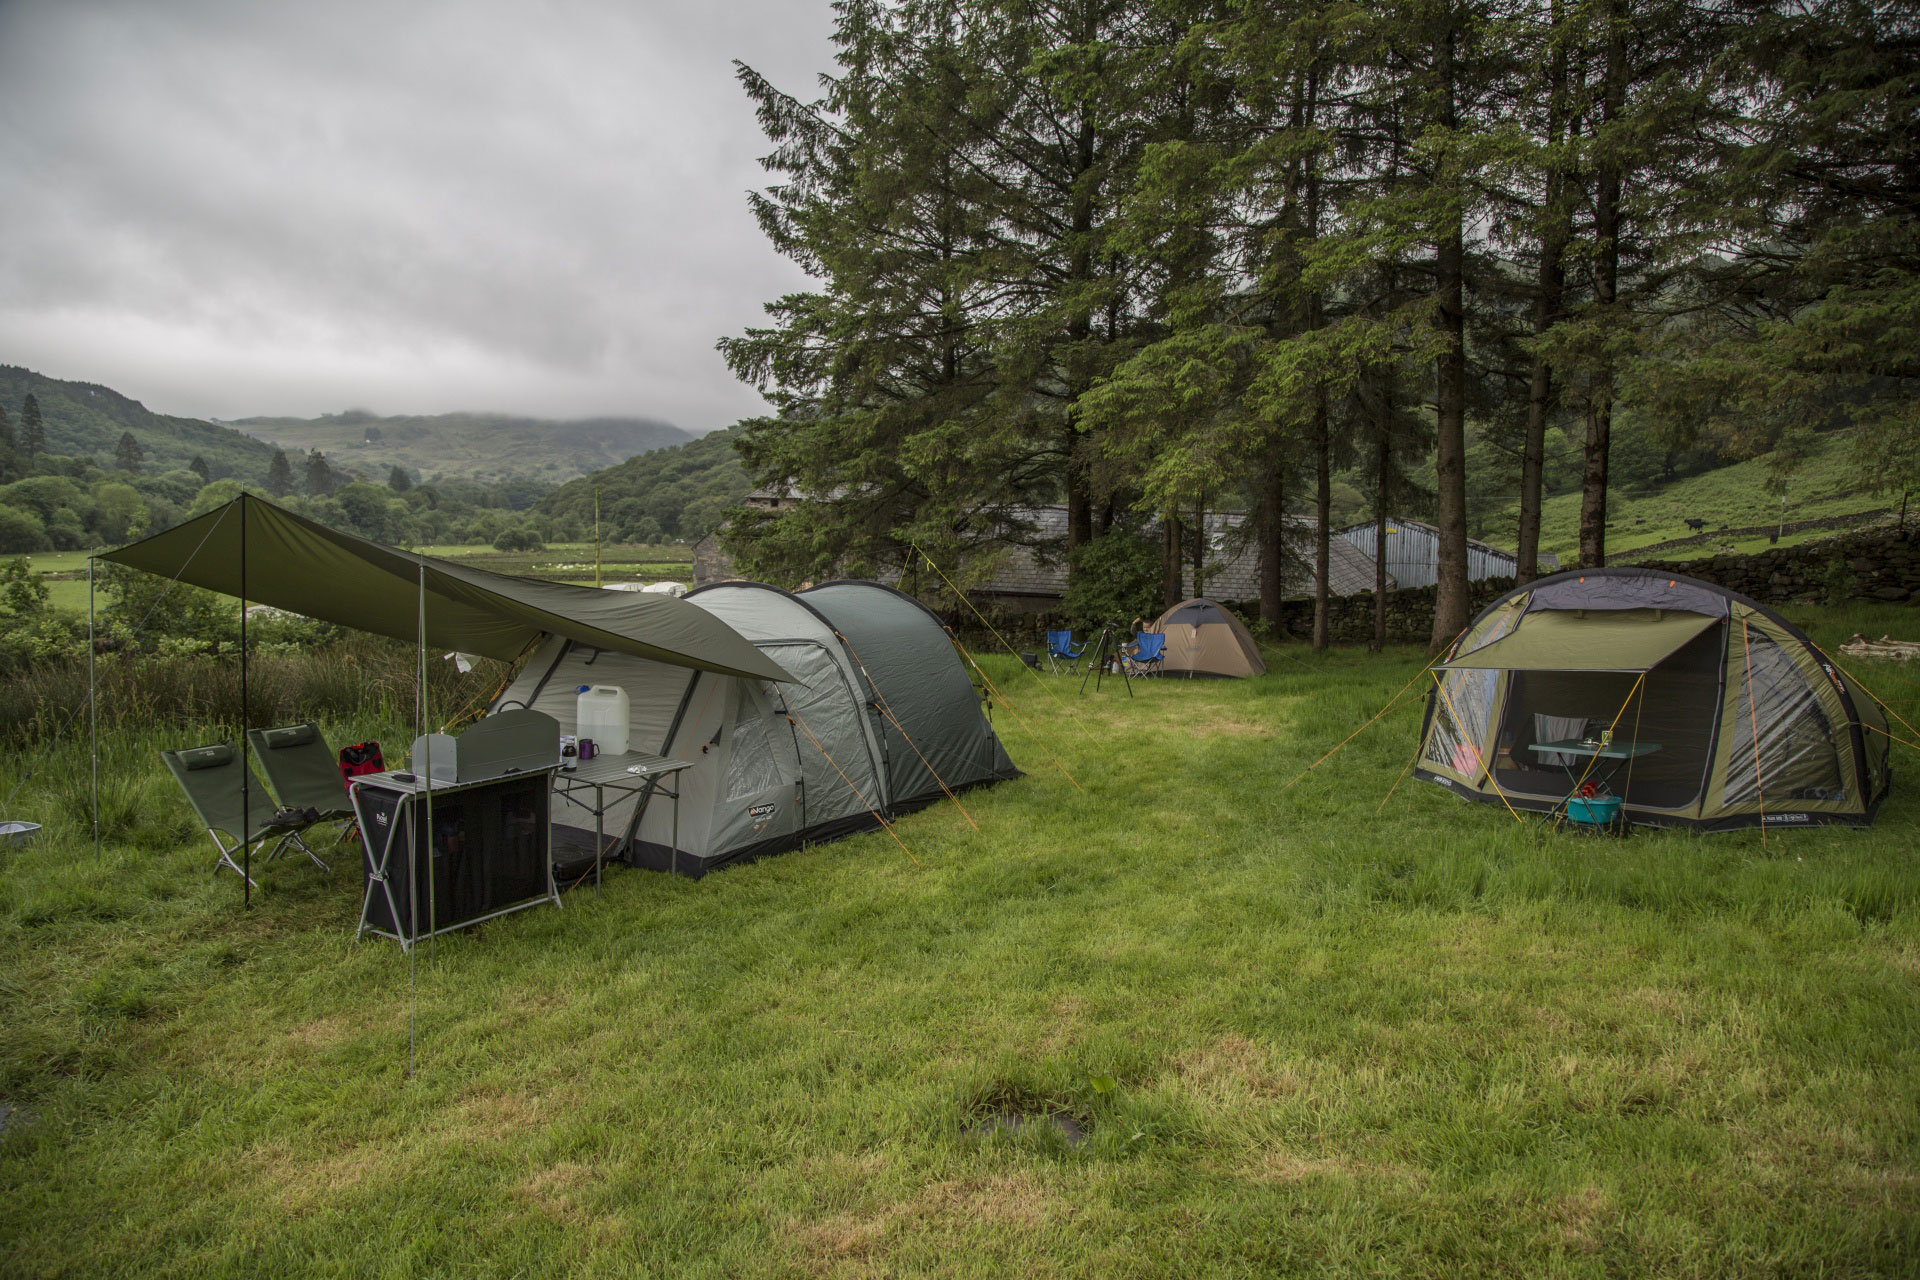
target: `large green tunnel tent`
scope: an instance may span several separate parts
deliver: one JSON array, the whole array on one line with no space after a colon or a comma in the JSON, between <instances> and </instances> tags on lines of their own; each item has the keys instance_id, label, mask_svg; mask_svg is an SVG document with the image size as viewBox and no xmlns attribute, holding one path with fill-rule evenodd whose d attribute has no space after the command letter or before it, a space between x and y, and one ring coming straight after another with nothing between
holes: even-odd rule
<instances>
[{"instance_id":1,"label":"large green tunnel tent","mask_svg":"<svg viewBox=\"0 0 1920 1280\"><path fill-rule=\"evenodd\" d=\"M1883 708L1823 656L1804 634L1761 604L1703 581L1635 567L1566 572L1514 589L1480 614L1436 669L1436 685L1429 697L1415 774L1476 800L1544 813L1557 808L1580 778L1604 777L1630 822L1721 830L1758 826L1871 823L1890 786L1889 745ZM1541 743L1583 742L1611 734L1611 759L1538 749Z\"/></svg>"},{"instance_id":2,"label":"large green tunnel tent","mask_svg":"<svg viewBox=\"0 0 1920 1280\"><path fill-rule=\"evenodd\" d=\"M616 805L605 814L606 831L631 835L623 854L637 865L697 876L715 868L858 831L959 790L1019 776L989 725L952 642L930 611L887 587L866 583L831 583L797 595L763 584L734 581L701 588L683 598L749 641L792 678L786 684L694 672L556 636L545 642L491 708L494 712L528 706L556 717L565 733L574 730L578 687L615 684L629 693L629 747L694 762L681 776L676 856L672 803L644 796ZM555 822L589 831L591 815L555 796Z\"/></svg>"}]
</instances>

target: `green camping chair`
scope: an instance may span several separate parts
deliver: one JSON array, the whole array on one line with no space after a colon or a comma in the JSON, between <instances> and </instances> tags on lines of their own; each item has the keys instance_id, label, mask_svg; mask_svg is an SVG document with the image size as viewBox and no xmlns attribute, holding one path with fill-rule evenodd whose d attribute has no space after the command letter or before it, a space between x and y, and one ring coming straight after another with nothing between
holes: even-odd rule
<instances>
[{"instance_id":1,"label":"green camping chair","mask_svg":"<svg viewBox=\"0 0 1920 1280\"><path fill-rule=\"evenodd\" d=\"M291 842L324 871L332 870L306 843L301 834L321 818L280 810L233 744L219 743L201 747L160 753L220 854L215 871L227 866L254 885L235 856L274 839L275 843L262 862L280 855Z\"/></svg>"},{"instance_id":2,"label":"green camping chair","mask_svg":"<svg viewBox=\"0 0 1920 1280\"><path fill-rule=\"evenodd\" d=\"M281 808L317 811L319 820L350 821L354 815L339 761L327 744L316 723L311 721L283 727L248 730L247 738Z\"/></svg>"}]
</instances>

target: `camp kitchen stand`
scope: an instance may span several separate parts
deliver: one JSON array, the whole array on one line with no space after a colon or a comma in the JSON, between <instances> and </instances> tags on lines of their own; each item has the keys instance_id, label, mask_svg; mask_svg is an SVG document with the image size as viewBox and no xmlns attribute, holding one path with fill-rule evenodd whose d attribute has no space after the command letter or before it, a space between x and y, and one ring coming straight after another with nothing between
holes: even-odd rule
<instances>
[{"instance_id":1,"label":"camp kitchen stand","mask_svg":"<svg viewBox=\"0 0 1920 1280\"><path fill-rule=\"evenodd\" d=\"M365 875L363 908L357 936L370 932L395 939L407 950L416 941L547 901L560 905L551 859L551 792L559 755L559 727L554 718L534 711L513 711L485 719L459 738L434 733L414 740L409 770L360 775L351 781L351 797L362 836Z\"/></svg>"}]
</instances>

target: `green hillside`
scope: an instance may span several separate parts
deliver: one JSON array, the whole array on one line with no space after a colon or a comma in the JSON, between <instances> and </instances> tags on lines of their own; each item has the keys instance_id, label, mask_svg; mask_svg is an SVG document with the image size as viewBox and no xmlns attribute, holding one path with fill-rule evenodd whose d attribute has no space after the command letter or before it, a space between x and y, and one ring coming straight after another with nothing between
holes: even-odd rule
<instances>
[{"instance_id":1,"label":"green hillside","mask_svg":"<svg viewBox=\"0 0 1920 1280\"><path fill-rule=\"evenodd\" d=\"M599 494L602 525L606 538L643 543L662 538L696 539L719 525L753 486L733 447L739 433L738 427L712 433L687 443L629 459L612 467L564 485L543 499L535 509L553 517L567 517L584 524L592 521L596 488Z\"/></svg>"},{"instance_id":2,"label":"green hillside","mask_svg":"<svg viewBox=\"0 0 1920 1280\"><path fill-rule=\"evenodd\" d=\"M17 426L25 396L34 395L40 407L50 454L96 458L110 464L122 433L132 432L145 454L144 470L155 474L184 469L196 455L205 459L214 478L235 477L253 481L264 477L274 451L271 446L225 426L198 420L155 414L140 403L101 385L57 380L21 367L0 365L0 405Z\"/></svg>"},{"instance_id":3,"label":"green hillside","mask_svg":"<svg viewBox=\"0 0 1920 1280\"><path fill-rule=\"evenodd\" d=\"M1687 559L1712 555L1729 548L1748 552L1765 546L1782 513L1780 497L1770 486L1769 459L1764 456L1659 485L1615 489L1609 496L1608 560L1637 558ZM1829 527L1793 531L1794 524L1881 512L1898 501L1865 487L1854 464L1851 432L1823 436L1788 485L1784 519L1790 531L1780 539L1783 545L1830 533ZM1558 554L1565 565L1577 560L1580 496L1577 491L1551 497L1542 508L1541 550ZM1486 522L1486 538L1497 546L1512 547L1514 518L1510 516ZM1704 529L1696 532L1684 523L1690 518L1706 521ZM1765 532L1738 533L1747 528Z\"/></svg>"},{"instance_id":4,"label":"green hillside","mask_svg":"<svg viewBox=\"0 0 1920 1280\"><path fill-rule=\"evenodd\" d=\"M514 477L556 484L617 464L635 455L688 441L689 434L664 422L635 418L597 418L557 421L501 414L468 413L384 417L358 409L313 419L253 417L236 421L238 429L290 451L322 450L333 465L380 479L396 464L422 479L455 478L494 481Z\"/></svg>"}]
</instances>

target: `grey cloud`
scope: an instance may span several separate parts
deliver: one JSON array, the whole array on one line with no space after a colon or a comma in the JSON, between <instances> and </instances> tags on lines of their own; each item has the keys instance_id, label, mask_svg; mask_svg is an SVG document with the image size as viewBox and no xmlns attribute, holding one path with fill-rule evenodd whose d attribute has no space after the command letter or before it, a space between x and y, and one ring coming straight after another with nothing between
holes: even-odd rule
<instances>
[{"instance_id":1,"label":"grey cloud","mask_svg":"<svg viewBox=\"0 0 1920 1280\"><path fill-rule=\"evenodd\" d=\"M321 411L359 402L392 412L466 408L651 414L703 431L759 409L758 397L729 377L712 342L760 319L760 306L802 279L766 247L746 210L743 191L765 181L755 159L766 148L729 65L738 56L803 95L831 62L825 2L640 6L616 3L263 4L234 0L158 4L0 0L0 177L9 231L0 241L0 360L114 385L165 411L219 415Z\"/></svg>"}]
</instances>

